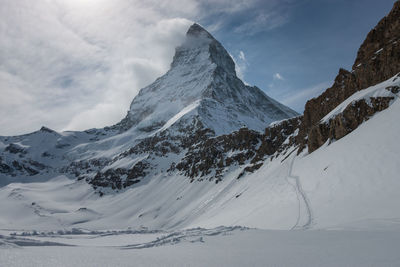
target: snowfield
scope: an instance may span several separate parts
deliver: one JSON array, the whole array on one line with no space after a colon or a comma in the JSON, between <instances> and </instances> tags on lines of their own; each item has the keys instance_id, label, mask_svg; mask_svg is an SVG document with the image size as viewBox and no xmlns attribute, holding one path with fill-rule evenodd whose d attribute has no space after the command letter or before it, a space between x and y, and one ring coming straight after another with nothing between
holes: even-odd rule
<instances>
[{"instance_id":1,"label":"snowfield","mask_svg":"<svg viewBox=\"0 0 400 267\"><path fill-rule=\"evenodd\" d=\"M68 235L34 236L24 237L34 241L24 243L20 241L19 246L14 244L19 237L2 244L5 240L0 238L0 261L3 266L151 266L398 266L400 262L398 247L400 243L400 231L274 231L250 229L235 227L221 227L216 229L197 229L167 233L102 233ZM49 244L49 242L63 242L64 245L56 244Z\"/></svg>"}]
</instances>

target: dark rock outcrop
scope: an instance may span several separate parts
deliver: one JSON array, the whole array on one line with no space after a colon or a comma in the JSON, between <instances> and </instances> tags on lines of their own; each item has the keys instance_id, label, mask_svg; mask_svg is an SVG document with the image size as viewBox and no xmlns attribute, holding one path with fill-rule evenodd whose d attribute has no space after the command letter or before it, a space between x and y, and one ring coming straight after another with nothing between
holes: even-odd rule
<instances>
[{"instance_id":1,"label":"dark rock outcrop","mask_svg":"<svg viewBox=\"0 0 400 267\"><path fill-rule=\"evenodd\" d=\"M134 165L131 169L119 168L113 169L112 167L104 172L97 172L93 179L88 180L89 184L91 184L95 187L110 187L113 189L122 189L137 183L140 182L140 178L146 177L147 172L145 170L149 168L150 164L145 161L140 161Z\"/></svg>"},{"instance_id":2,"label":"dark rock outcrop","mask_svg":"<svg viewBox=\"0 0 400 267\"><path fill-rule=\"evenodd\" d=\"M189 127L177 127L177 131L172 136L168 129L153 136L141 140L138 144L111 160L103 159L73 162L64 172L73 174L79 179L84 179L96 188L101 187L108 187L114 189L123 189L139 182L155 170L163 172L177 172L188 177L193 181L207 179L218 183L228 169L244 167L238 179L247 172L253 172L263 165L266 157L282 152L293 145L295 139L294 134L301 121L301 116L276 123L266 129L264 133L242 128L230 134L217 136L209 129L205 128L199 121L193 121ZM136 158L145 156L131 168L111 168L107 167L122 159L129 158ZM170 165L166 170L161 170L153 161L155 157ZM184 156L180 158L178 162L174 162L168 158L172 155L178 155L184 151L186 151ZM181 124L184 126L189 124Z\"/></svg>"},{"instance_id":3,"label":"dark rock outcrop","mask_svg":"<svg viewBox=\"0 0 400 267\"><path fill-rule=\"evenodd\" d=\"M272 155L277 152L280 153L285 151L289 147L290 147L296 143L296 136L295 132L299 127L302 120L302 116L301 116L290 119L281 121L281 122L273 124L272 126L266 128L264 136L262 143L257 151L257 155L253 158L252 163L255 163L263 160L266 155ZM287 140L287 143L284 142Z\"/></svg>"},{"instance_id":4,"label":"dark rock outcrop","mask_svg":"<svg viewBox=\"0 0 400 267\"><path fill-rule=\"evenodd\" d=\"M386 80L400 72L400 2L396 1L390 13L382 19L379 22L376 27L369 32L365 40L358 51L356 59L352 69L356 77L357 88L362 89Z\"/></svg>"},{"instance_id":5,"label":"dark rock outcrop","mask_svg":"<svg viewBox=\"0 0 400 267\"><path fill-rule=\"evenodd\" d=\"M25 149L26 148L24 148L17 144L12 143L8 145L5 149L5 151L6 151L13 154L25 154L27 153Z\"/></svg>"},{"instance_id":6,"label":"dark rock outcrop","mask_svg":"<svg viewBox=\"0 0 400 267\"><path fill-rule=\"evenodd\" d=\"M328 140L338 140L354 130L362 123L376 113L385 109L388 108L390 101L394 99L393 97L379 97L375 98L370 98L369 104L363 99L350 104L344 109L344 111L325 123L319 123L313 126L308 135L308 149L310 153L314 151L321 146Z\"/></svg>"},{"instance_id":7,"label":"dark rock outcrop","mask_svg":"<svg viewBox=\"0 0 400 267\"><path fill-rule=\"evenodd\" d=\"M247 165L239 177L248 172L253 172L262 166L266 157L283 151L290 146L294 144L294 133L300 124L301 116L296 118L285 120L266 128L264 134L244 128L231 134L219 136L205 140L190 147L185 156L175 167L185 175L193 178L206 176L212 174L211 177L216 178L216 182L221 180L225 170L234 165L239 166ZM284 144L285 140L288 143Z\"/></svg>"}]
</instances>

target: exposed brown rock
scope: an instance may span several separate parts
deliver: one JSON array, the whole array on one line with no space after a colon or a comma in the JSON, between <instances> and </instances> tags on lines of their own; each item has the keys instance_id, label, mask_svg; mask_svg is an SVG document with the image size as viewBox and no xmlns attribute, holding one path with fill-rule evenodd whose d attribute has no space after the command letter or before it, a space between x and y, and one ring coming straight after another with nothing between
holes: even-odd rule
<instances>
[{"instance_id":1,"label":"exposed brown rock","mask_svg":"<svg viewBox=\"0 0 400 267\"><path fill-rule=\"evenodd\" d=\"M379 22L376 27L369 32L365 40L358 51L356 59L352 69L356 75L358 88L362 89L381 82L397 74L400 70L400 2L396 1L390 13L382 19Z\"/></svg>"},{"instance_id":2,"label":"exposed brown rock","mask_svg":"<svg viewBox=\"0 0 400 267\"><path fill-rule=\"evenodd\" d=\"M311 146L310 153L320 146L324 139L319 140L317 132L323 134L324 130L320 128L319 121L332 110L350 96L356 92L379 83L392 77L400 72L400 1L396 1L393 8L389 14L380 21L374 29L372 29L361 46L351 72L343 69L340 69L333 86L329 88L319 96L308 101L305 106L304 116L296 142L300 145L299 153L304 149L307 144ZM309 141L310 135L313 139ZM340 131L340 127L335 127ZM336 134L341 135L339 132Z\"/></svg>"},{"instance_id":3,"label":"exposed brown rock","mask_svg":"<svg viewBox=\"0 0 400 267\"><path fill-rule=\"evenodd\" d=\"M215 170L214 177L218 183L226 168L235 165L239 166L248 164L238 178L247 172L253 172L262 166L266 156L270 156L277 152L281 152L286 148L294 144L294 136L291 137L300 124L301 117L291 118L272 125L274 126L267 127L264 134L244 128L230 134L207 139L191 147L183 159L176 165L176 169L182 172L183 174L192 178L205 176L210 174ZM286 145L282 144L289 138L289 140Z\"/></svg>"},{"instance_id":4,"label":"exposed brown rock","mask_svg":"<svg viewBox=\"0 0 400 267\"><path fill-rule=\"evenodd\" d=\"M310 131L308 137L308 149L310 153L314 151L321 146L328 140L338 140L356 129L358 126L377 112L381 111L389 107L390 101L394 99L393 97L378 97L370 99L368 104L364 99L352 103L347 106L344 111L336 116L326 123L319 123L313 126Z\"/></svg>"},{"instance_id":5,"label":"exposed brown rock","mask_svg":"<svg viewBox=\"0 0 400 267\"><path fill-rule=\"evenodd\" d=\"M243 128L238 131L236 131L231 134L218 136L213 138L209 138L203 141L196 143L191 146L183 159L176 165L176 169L182 172L183 174L192 178L200 176L204 176L209 174L215 170L215 178L220 178L224 169L234 164L242 165L254 157L258 146L262 141L262 134L258 132L250 130L246 128ZM232 152L232 156L228 156L228 152Z\"/></svg>"},{"instance_id":6,"label":"exposed brown rock","mask_svg":"<svg viewBox=\"0 0 400 267\"><path fill-rule=\"evenodd\" d=\"M266 155L272 155L276 152L281 152L287 148L287 147L292 146L295 142L295 136L289 137L291 134L292 135L299 126L302 120L302 115L291 119L285 120L272 126L266 128L264 136L262 143L259 148L255 157L253 158L252 163L255 163L259 161L263 160ZM289 141L286 145L282 145L288 137Z\"/></svg>"}]
</instances>

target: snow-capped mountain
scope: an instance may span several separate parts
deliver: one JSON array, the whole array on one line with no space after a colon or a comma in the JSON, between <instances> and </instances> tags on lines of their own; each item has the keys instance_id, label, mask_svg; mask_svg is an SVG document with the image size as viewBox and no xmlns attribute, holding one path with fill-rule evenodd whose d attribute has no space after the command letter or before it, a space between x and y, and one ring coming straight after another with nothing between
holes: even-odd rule
<instances>
[{"instance_id":1,"label":"snow-capped mountain","mask_svg":"<svg viewBox=\"0 0 400 267\"><path fill-rule=\"evenodd\" d=\"M195 118L201 122L204 127L213 131L216 135L227 134L244 127L262 132L271 122L297 116L296 112L265 95L259 88L247 86L236 76L235 65L231 57L221 44L210 35L207 31L197 24L193 24L188 30L185 42L177 48L170 70L163 76L147 87L142 89L134 99L126 117L120 124L125 130L134 127L139 131L149 133L155 130L160 131L167 129L179 120L191 121Z\"/></svg>"}]
</instances>

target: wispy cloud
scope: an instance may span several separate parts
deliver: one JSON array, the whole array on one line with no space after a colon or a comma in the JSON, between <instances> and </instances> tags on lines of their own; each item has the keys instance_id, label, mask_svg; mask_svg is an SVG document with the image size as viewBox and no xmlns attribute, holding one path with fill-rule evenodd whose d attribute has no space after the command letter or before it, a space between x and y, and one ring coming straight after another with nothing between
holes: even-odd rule
<instances>
[{"instance_id":1,"label":"wispy cloud","mask_svg":"<svg viewBox=\"0 0 400 267\"><path fill-rule=\"evenodd\" d=\"M265 1L259 0L254 0L252 5L247 6L246 10L237 11L241 12L242 18L235 26L233 30L236 33L246 35L254 35L258 33L272 30L277 28L285 24L290 21L290 17L291 11L294 5L298 0L269 0Z\"/></svg>"},{"instance_id":2,"label":"wispy cloud","mask_svg":"<svg viewBox=\"0 0 400 267\"><path fill-rule=\"evenodd\" d=\"M243 51L240 51L239 54L239 59L243 60L241 61L246 61L246 59L245 55Z\"/></svg>"},{"instance_id":3,"label":"wispy cloud","mask_svg":"<svg viewBox=\"0 0 400 267\"><path fill-rule=\"evenodd\" d=\"M245 54L241 49L237 55L238 56L235 56L231 55L232 58L235 64L235 68L237 75L243 82L247 84L245 80L245 73L249 64L247 61Z\"/></svg>"},{"instance_id":4,"label":"wispy cloud","mask_svg":"<svg viewBox=\"0 0 400 267\"><path fill-rule=\"evenodd\" d=\"M289 17L287 13L273 12L268 13L262 13L258 14L255 18L244 23L235 28L234 31L237 33L249 35L253 35L259 32L271 30L277 28L281 26L289 21Z\"/></svg>"},{"instance_id":5,"label":"wispy cloud","mask_svg":"<svg viewBox=\"0 0 400 267\"><path fill-rule=\"evenodd\" d=\"M277 80L281 80L281 81L285 80L281 74L279 73L275 73L273 76L274 79Z\"/></svg>"},{"instance_id":6,"label":"wispy cloud","mask_svg":"<svg viewBox=\"0 0 400 267\"><path fill-rule=\"evenodd\" d=\"M0 127L2 135L22 133L35 130L44 125L57 129L84 129L112 124L121 119L125 114L130 102L140 89L165 72L169 67L175 47L180 44L191 21L182 17L195 14L196 5L186 5L186 12L180 11L177 1L169 6L170 15L165 14L165 9L156 10L155 3L144 4L140 1L84 1L38 0L33 2L28 0L12 1L1 0L0 14L2 21L0 32L0 88L2 93L0 109Z\"/></svg>"},{"instance_id":7,"label":"wispy cloud","mask_svg":"<svg viewBox=\"0 0 400 267\"><path fill-rule=\"evenodd\" d=\"M303 112L305 103L310 99L319 95L324 91L331 86L332 82L331 81L327 81L315 85L308 88L305 88L300 90L296 93L291 92L291 93L281 98L281 102L286 105L287 105L300 112Z\"/></svg>"}]
</instances>

